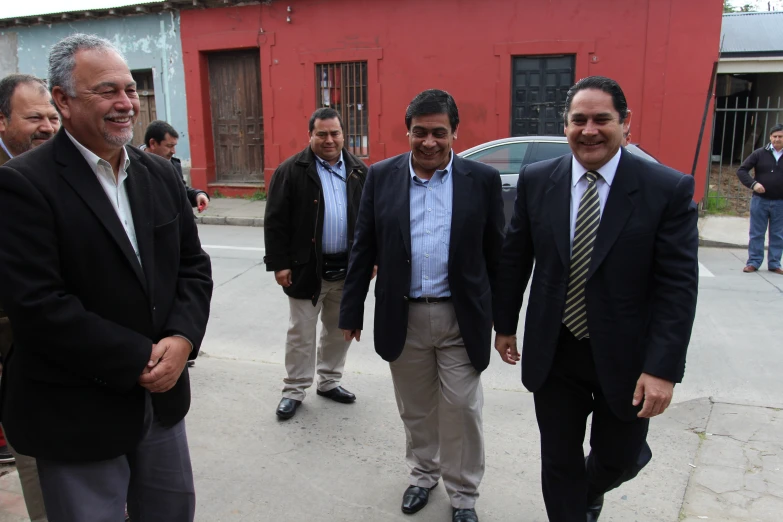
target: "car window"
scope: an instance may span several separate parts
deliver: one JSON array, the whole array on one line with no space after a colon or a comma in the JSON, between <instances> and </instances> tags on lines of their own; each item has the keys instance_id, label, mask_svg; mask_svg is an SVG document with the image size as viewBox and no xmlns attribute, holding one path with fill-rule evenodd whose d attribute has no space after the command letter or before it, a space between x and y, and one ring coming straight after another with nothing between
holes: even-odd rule
<instances>
[{"instance_id":1,"label":"car window","mask_svg":"<svg viewBox=\"0 0 783 522\"><path fill-rule=\"evenodd\" d=\"M550 159L562 156L571 152L570 148L567 142L539 142L534 149L530 158L529 163Z\"/></svg>"},{"instance_id":2,"label":"car window","mask_svg":"<svg viewBox=\"0 0 783 522\"><path fill-rule=\"evenodd\" d=\"M497 169L502 176L511 175L517 175L523 163L529 144L528 142L520 142L503 144L479 151L466 157L472 160L487 164Z\"/></svg>"}]
</instances>

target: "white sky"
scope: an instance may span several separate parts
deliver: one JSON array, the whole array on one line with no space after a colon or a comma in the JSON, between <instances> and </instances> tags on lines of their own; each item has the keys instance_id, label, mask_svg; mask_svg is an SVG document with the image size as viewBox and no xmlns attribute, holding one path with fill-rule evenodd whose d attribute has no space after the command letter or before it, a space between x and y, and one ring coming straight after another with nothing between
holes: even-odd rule
<instances>
[{"instance_id":1,"label":"white sky","mask_svg":"<svg viewBox=\"0 0 783 522\"><path fill-rule=\"evenodd\" d=\"M11 18L52 13L78 11L85 11L91 9L121 7L129 5L149 3L160 3L164 0L70 0L66 3L62 0L0 0L0 18Z\"/></svg>"},{"instance_id":2,"label":"white sky","mask_svg":"<svg viewBox=\"0 0 783 522\"><path fill-rule=\"evenodd\" d=\"M770 1L773 10L783 10L783 0L731 0L729 3L735 7L738 8L746 4L750 4L755 6L755 10L760 11L768 11L768 1Z\"/></svg>"}]
</instances>

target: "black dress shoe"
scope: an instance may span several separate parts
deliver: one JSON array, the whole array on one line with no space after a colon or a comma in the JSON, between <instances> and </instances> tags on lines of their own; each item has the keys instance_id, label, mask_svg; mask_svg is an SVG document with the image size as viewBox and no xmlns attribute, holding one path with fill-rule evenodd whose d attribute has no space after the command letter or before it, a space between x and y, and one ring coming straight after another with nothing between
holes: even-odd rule
<instances>
[{"instance_id":1,"label":"black dress shoe","mask_svg":"<svg viewBox=\"0 0 783 522\"><path fill-rule=\"evenodd\" d=\"M477 522L480 521L474 508L466 509L461 509L453 508L452 522Z\"/></svg>"},{"instance_id":2,"label":"black dress shoe","mask_svg":"<svg viewBox=\"0 0 783 522\"><path fill-rule=\"evenodd\" d=\"M337 402L344 403L352 403L356 400L356 396L353 393L349 392L340 386L339 386L328 391L317 390L317 395L328 398Z\"/></svg>"},{"instance_id":3,"label":"black dress shoe","mask_svg":"<svg viewBox=\"0 0 783 522\"><path fill-rule=\"evenodd\" d=\"M605 496L601 495L587 508L586 517L587 522L597 522L603 507L604 501L604 497Z\"/></svg>"},{"instance_id":4,"label":"black dress shoe","mask_svg":"<svg viewBox=\"0 0 783 522\"><path fill-rule=\"evenodd\" d=\"M280 402L276 411L276 415L281 419L289 419L294 416L298 407L301 403L301 401L293 399L287 398L282 398Z\"/></svg>"},{"instance_id":5,"label":"black dress shoe","mask_svg":"<svg viewBox=\"0 0 783 522\"><path fill-rule=\"evenodd\" d=\"M429 498L429 494L437 485L437 483L430 488L414 486L409 486L404 492L401 509L404 514L412 514L416 513L426 506Z\"/></svg>"}]
</instances>

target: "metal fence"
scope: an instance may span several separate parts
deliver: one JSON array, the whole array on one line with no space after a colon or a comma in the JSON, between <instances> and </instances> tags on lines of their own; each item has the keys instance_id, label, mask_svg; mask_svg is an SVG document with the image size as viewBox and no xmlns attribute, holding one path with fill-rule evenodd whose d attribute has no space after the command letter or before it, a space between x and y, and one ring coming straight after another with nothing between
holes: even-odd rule
<instances>
[{"instance_id":1,"label":"metal fence","mask_svg":"<svg viewBox=\"0 0 783 522\"><path fill-rule=\"evenodd\" d=\"M711 161L708 166L706 192L702 202L702 209L708 212L735 215L747 215L749 211L750 199L753 193L739 182L736 173L744 159L756 149L765 146L768 142L769 131L774 125L783 121L783 107L781 97L771 98L736 97L732 99L728 98L718 100L713 121Z\"/></svg>"}]
</instances>

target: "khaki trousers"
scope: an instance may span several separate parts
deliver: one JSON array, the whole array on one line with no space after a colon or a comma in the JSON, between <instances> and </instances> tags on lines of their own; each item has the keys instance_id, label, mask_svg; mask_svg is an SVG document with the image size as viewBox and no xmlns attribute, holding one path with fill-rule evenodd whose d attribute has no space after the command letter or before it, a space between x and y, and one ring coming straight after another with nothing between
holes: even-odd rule
<instances>
[{"instance_id":1,"label":"khaki trousers","mask_svg":"<svg viewBox=\"0 0 783 522\"><path fill-rule=\"evenodd\" d=\"M285 361L287 376L284 380L283 397L302 401L306 395L305 390L313 384L316 365L318 376L318 390L326 392L339 386L343 371L350 342L344 340L342 331L338 327L340 301L342 296L344 281L329 282L322 281L321 292L315 307L310 300L289 298L290 312L290 321L287 335ZM316 349L316 329L319 313L322 327L319 344Z\"/></svg>"},{"instance_id":2,"label":"khaki trousers","mask_svg":"<svg viewBox=\"0 0 783 522\"><path fill-rule=\"evenodd\" d=\"M406 432L406 460L411 469L410 485L432 488L442 476L452 507L460 509L473 508L479 495L478 488L484 473L484 444L482 422L483 393L479 373L471 364L463 342L452 303L444 302L435 304L415 303L410 304L406 343L401 356L390 364L398 407Z\"/></svg>"},{"instance_id":3,"label":"khaki trousers","mask_svg":"<svg viewBox=\"0 0 783 522\"><path fill-rule=\"evenodd\" d=\"M8 448L16 460L16 465L23 491L23 495L28 513L31 522L48 522L40 483L38 473L37 463L35 458L17 453L7 440Z\"/></svg>"},{"instance_id":4,"label":"khaki trousers","mask_svg":"<svg viewBox=\"0 0 783 522\"><path fill-rule=\"evenodd\" d=\"M31 522L47 522L47 518L40 485L36 460L32 457L19 454L15 451L10 442L6 439L7 447L16 460L16 465L22 487L24 499ZM0 355L5 359L9 354L13 340L12 328L7 317L0 317Z\"/></svg>"}]
</instances>

